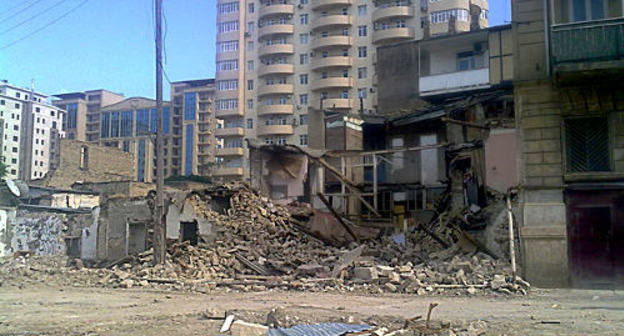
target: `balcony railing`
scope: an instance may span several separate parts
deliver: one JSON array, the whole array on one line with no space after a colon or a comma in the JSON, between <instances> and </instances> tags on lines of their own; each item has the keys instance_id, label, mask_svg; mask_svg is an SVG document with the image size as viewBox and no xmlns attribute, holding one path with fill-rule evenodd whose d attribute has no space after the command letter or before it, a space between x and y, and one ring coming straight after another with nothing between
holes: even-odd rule
<instances>
[{"instance_id":1,"label":"balcony railing","mask_svg":"<svg viewBox=\"0 0 624 336\"><path fill-rule=\"evenodd\" d=\"M554 66L561 65L579 63L598 62L620 60L624 60L624 17L594 21L590 21L552 25L551 30L551 61Z\"/></svg>"},{"instance_id":2,"label":"balcony railing","mask_svg":"<svg viewBox=\"0 0 624 336\"><path fill-rule=\"evenodd\" d=\"M422 96L446 93L462 91L489 87L489 68L483 68L471 70L454 72L421 77L419 80L419 91Z\"/></svg>"}]
</instances>

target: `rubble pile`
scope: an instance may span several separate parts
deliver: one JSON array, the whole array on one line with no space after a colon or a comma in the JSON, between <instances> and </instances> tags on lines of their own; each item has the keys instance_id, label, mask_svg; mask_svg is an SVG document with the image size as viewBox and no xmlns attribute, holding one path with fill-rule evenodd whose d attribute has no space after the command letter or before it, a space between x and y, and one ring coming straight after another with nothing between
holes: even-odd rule
<instances>
[{"instance_id":1,"label":"rubble pile","mask_svg":"<svg viewBox=\"0 0 624 336\"><path fill-rule=\"evenodd\" d=\"M21 277L43 281L58 277L58 284L93 285L129 288L135 286L159 286L168 288L207 291L220 287L243 291L251 291L272 289L362 291L373 293L411 293L421 295L440 293L487 294L494 293L525 294L530 285L520 279L512 280L510 266L504 261L495 259L484 253L462 249L458 244L445 248L418 229L405 233L404 243L397 243L390 238L376 239L340 248L329 245L303 231L299 224L312 214L309 208L297 204L289 206L275 204L242 183L231 183L191 196L191 202L196 211L214 224L214 236L210 242L201 240L195 247L188 242L170 244L164 265L153 266L152 249L98 269L84 268L79 260L70 267L61 267L57 264L42 265L39 257L20 257L2 265L4 276L17 280ZM447 241L452 241L450 228L438 225L437 235ZM230 203L221 214L211 207L218 197Z\"/></svg>"}]
</instances>

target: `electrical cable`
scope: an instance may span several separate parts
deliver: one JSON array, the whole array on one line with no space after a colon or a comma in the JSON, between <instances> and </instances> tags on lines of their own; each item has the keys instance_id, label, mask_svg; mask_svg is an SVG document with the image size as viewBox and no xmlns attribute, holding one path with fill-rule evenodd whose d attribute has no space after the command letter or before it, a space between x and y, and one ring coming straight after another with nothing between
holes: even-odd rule
<instances>
[{"instance_id":1,"label":"electrical cable","mask_svg":"<svg viewBox=\"0 0 624 336\"><path fill-rule=\"evenodd\" d=\"M18 23L3 31L0 31L0 35L4 34L11 31L16 28L21 26L22 25L31 21L35 18L47 12L55 7L56 7L64 2L68 1L66 0L60 0L51 6L37 13Z\"/></svg>"},{"instance_id":2,"label":"electrical cable","mask_svg":"<svg viewBox=\"0 0 624 336\"><path fill-rule=\"evenodd\" d=\"M0 50L3 50L12 46L20 42L41 31L59 21L88 2L90 0L83 0L83 1L60 16L54 19L43 26L18 39L13 41L6 45L2 46L0 46Z\"/></svg>"}]
</instances>

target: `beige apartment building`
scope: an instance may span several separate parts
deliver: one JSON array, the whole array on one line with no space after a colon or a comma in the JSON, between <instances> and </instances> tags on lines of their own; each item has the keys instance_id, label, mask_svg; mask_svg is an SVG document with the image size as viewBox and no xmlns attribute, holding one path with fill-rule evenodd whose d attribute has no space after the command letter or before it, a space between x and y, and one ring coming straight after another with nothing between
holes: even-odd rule
<instances>
[{"instance_id":1,"label":"beige apartment building","mask_svg":"<svg viewBox=\"0 0 624 336\"><path fill-rule=\"evenodd\" d=\"M222 125L215 133L227 151L217 151L217 168L214 175L240 179L247 175L247 154L243 148L243 138L252 139L269 144L292 144L307 146L310 142L309 135L308 114L314 111L327 110L349 113L376 114L377 105L375 65L376 61L376 47L408 40L417 40L425 37L470 30L471 21L481 27L487 27L487 0L424 0L417 2L405 0L384 1L340 0L283 0L243 1L219 0L217 6L217 31L215 112Z\"/></svg>"},{"instance_id":2,"label":"beige apartment building","mask_svg":"<svg viewBox=\"0 0 624 336\"><path fill-rule=\"evenodd\" d=\"M111 92L103 89L75 92L53 95L58 100L52 101L54 105L68 112L64 122L63 126L67 139L74 139L82 141L94 141L98 139L98 134L100 127L99 111L104 106L116 103L124 99L123 94Z\"/></svg>"},{"instance_id":3,"label":"beige apartment building","mask_svg":"<svg viewBox=\"0 0 624 336\"><path fill-rule=\"evenodd\" d=\"M172 122L173 134L180 135L180 139L183 144L181 151L181 169L182 175L194 175L207 176L212 175L215 162L215 150L219 150L215 135L217 124L214 112L215 79L199 79L197 80L171 82L171 98L173 109Z\"/></svg>"}]
</instances>

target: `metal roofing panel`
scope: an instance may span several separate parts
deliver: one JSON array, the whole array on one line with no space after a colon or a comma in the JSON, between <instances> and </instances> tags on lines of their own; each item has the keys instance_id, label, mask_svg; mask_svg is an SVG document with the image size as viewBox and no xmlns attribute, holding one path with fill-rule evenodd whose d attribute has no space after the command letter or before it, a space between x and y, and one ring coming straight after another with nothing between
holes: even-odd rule
<instances>
[{"instance_id":1,"label":"metal roofing panel","mask_svg":"<svg viewBox=\"0 0 624 336\"><path fill-rule=\"evenodd\" d=\"M365 331L371 329L371 326L365 324L357 325L341 323L320 323L322 324L308 325L298 325L291 328L282 328L270 329L268 333L269 336L339 336L348 333Z\"/></svg>"}]
</instances>

